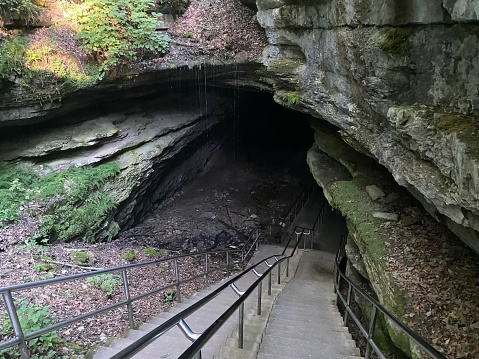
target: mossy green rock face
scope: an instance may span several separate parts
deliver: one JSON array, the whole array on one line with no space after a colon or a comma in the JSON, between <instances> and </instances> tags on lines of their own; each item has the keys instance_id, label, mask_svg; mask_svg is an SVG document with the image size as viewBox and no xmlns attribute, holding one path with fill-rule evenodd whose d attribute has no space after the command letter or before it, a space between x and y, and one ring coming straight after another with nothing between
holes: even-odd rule
<instances>
[{"instance_id":1,"label":"mossy green rock face","mask_svg":"<svg viewBox=\"0 0 479 359\"><path fill-rule=\"evenodd\" d=\"M376 294L379 301L388 311L398 318L402 318L407 310L407 294L399 288L393 275L388 269L385 261L387 249L385 245L389 237L389 230L382 225L383 221L372 216L375 212L385 210L385 205L383 201L373 201L365 188L373 184L382 188L390 187L391 180L381 168L367 157L358 153L343 142L337 132L325 125L321 126L319 121L313 122L312 126L315 130L315 143L308 153L308 164L315 179L322 186L325 196L333 207L338 209L346 219L349 233L346 248L349 264L349 273L357 277L361 276L363 282L367 282L370 287ZM387 321L381 319L375 338L383 350L388 350L392 348L391 343L405 353L410 354L409 340ZM371 306L357 295L356 301L360 307L363 315L368 319L371 314Z\"/></svg>"},{"instance_id":2,"label":"mossy green rock face","mask_svg":"<svg viewBox=\"0 0 479 359\"><path fill-rule=\"evenodd\" d=\"M89 263L90 257L88 253L83 251L78 251L70 253L70 256L75 263L79 265L85 265Z\"/></svg>"}]
</instances>

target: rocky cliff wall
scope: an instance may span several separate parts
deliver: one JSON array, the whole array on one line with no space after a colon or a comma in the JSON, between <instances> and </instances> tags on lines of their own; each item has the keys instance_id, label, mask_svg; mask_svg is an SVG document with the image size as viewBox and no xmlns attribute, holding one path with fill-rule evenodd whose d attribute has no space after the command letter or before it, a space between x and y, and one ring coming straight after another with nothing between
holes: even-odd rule
<instances>
[{"instance_id":1,"label":"rocky cliff wall","mask_svg":"<svg viewBox=\"0 0 479 359\"><path fill-rule=\"evenodd\" d=\"M468 326L478 320L479 312L465 308L477 306L467 288L445 288L445 282L465 282L469 288L475 288L475 278L464 279L473 272L477 273L477 257L458 244L439 223L445 224L468 246L479 254L479 191L478 182L479 144L476 140L479 129L479 39L478 3L474 1L359 1L257 0L257 20L265 28L269 44L263 54L263 62L267 68L262 75L274 88L276 101L318 118L311 123L315 131L315 143L307 155L310 169L331 204L340 210L347 220L349 232L348 243L349 274L374 293L385 307L436 345L448 357L474 357L475 330ZM393 351L398 349L409 357L422 357L415 345L399 334L393 325L383 322L375 335L381 346ZM429 221L404 189L408 190L438 222ZM453 323L444 313L456 313L457 309L468 324ZM368 192L372 185L378 186L383 197L372 198ZM356 297L366 319L369 309ZM446 273L437 263L448 263L450 271ZM455 252L469 265L453 259ZM430 303L427 310L422 303ZM443 303L457 303L449 307Z\"/></svg>"},{"instance_id":2,"label":"rocky cliff wall","mask_svg":"<svg viewBox=\"0 0 479 359\"><path fill-rule=\"evenodd\" d=\"M171 198L174 193L203 170L210 157L218 150L231 134L231 119L233 108L233 95L227 91L210 89L206 90L203 83L175 83L177 90L169 94L161 93L144 97L131 102L118 90L118 99L89 108L82 107L75 112L68 102L63 108L68 115L64 117L47 114L49 120L36 126L21 125L5 128L0 135L0 168L2 172L18 168L28 169L38 173L60 172L72 167L96 166L115 161L119 166L119 174L102 185L100 191L114 198L115 208L105 213L100 213L101 218L90 218L90 223L99 223L88 236L88 240L101 240L114 238L120 229L127 229L139 222L152 210ZM50 242L56 240L58 233L50 232L48 238ZM37 213L35 221L42 222L42 215ZM6 240L7 234L0 233L0 240ZM80 238L86 233L80 231ZM66 187L70 179L65 179ZM142 94L141 89L136 95Z\"/></svg>"},{"instance_id":3,"label":"rocky cliff wall","mask_svg":"<svg viewBox=\"0 0 479 359\"><path fill-rule=\"evenodd\" d=\"M479 37L478 4L474 1L385 1L348 1L258 0L258 20L265 29L270 44L264 54L264 64L268 66L271 82L275 88L277 101L326 120L338 127L344 140L360 151L375 159L389 170L399 184L409 189L435 218L446 223L462 240L479 253L479 184L477 174L478 154L476 138L479 124L479 62Z\"/></svg>"}]
</instances>

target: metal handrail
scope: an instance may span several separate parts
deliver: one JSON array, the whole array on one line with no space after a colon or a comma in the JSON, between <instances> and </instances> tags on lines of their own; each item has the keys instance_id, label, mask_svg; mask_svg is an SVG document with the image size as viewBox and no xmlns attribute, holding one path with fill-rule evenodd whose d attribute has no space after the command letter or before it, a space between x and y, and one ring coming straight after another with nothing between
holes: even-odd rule
<instances>
[{"instance_id":1,"label":"metal handrail","mask_svg":"<svg viewBox=\"0 0 479 359\"><path fill-rule=\"evenodd\" d=\"M261 224L260 224L254 228L250 233L250 234L247 239L242 248L242 262L244 263L246 259L252 251L254 249L258 249L260 236L261 234L260 230ZM246 249L249 244L251 244L250 245L249 249Z\"/></svg>"},{"instance_id":2,"label":"metal handrail","mask_svg":"<svg viewBox=\"0 0 479 359\"><path fill-rule=\"evenodd\" d=\"M301 237L296 240L296 243L289 255L285 255L286 252L292 239L292 235L283 250L282 254L271 256L251 266L250 267L226 282L214 291L174 316L113 356L109 359L125 359L130 358L163 334L176 325L178 325L183 332L193 343L180 355L179 359L201 358L201 349L231 316L235 311L239 309L240 317L238 347L243 348L243 332L242 328L244 311L244 302L254 290L258 287L258 313L261 313L261 285L263 280L268 276L268 294L271 295L271 273L277 266L278 270L278 284L280 284L281 262L287 261L286 276L289 276L289 259L295 254L301 240ZM208 303L222 292L230 286L240 297L202 333L193 333L184 321L185 318ZM258 278L243 292L236 287L235 282L250 272L255 273ZM264 274L259 274L256 269L259 266L264 263L268 266ZM276 260L272 265L267 262L272 259Z\"/></svg>"},{"instance_id":3,"label":"metal handrail","mask_svg":"<svg viewBox=\"0 0 479 359\"><path fill-rule=\"evenodd\" d=\"M377 354L380 359L387 359L387 356L381 350L373 338L374 332L377 324L378 312L382 313L391 322L407 336L414 341L417 345L434 359L445 359L447 358L434 348L423 338L406 326L387 310L377 301L351 281L340 268L340 263L345 253L344 248L345 244L342 238L342 243L337 252L335 263L335 284L334 289L336 293L337 297L341 301L345 308L345 312L343 320L345 325L347 324L348 316L350 316L358 327L361 333L365 338L367 342L366 348L365 359L369 359L373 351ZM364 326L353 311L350 305L352 297L355 293L359 294L371 304L373 308L368 328ZM346 299L340 291L341 280L346 280L348 287Z\"/></svg>"},{"instance_id":4,"label":"metal handrail","mask_svg":"<svg viewBox=\"0 0 479 359\"><path fill-rule=\"evenodd\" d=\"M133 311L132 304L137 301L144 298L172 288L176 286L176 299L181 303L181 294L180 289L181 285L201 278L208 280L208 275L215 272L220 269L212 269L209 265L208 255L215 255L226 254L226 262L227 268L229 268L230 256L235 253L241 253L241 261L245 259L244 250L245 246L241 249L237 249L210 251L182 255L127 265L84 273L38 281L37 282L25 283L3 287L0 287L0 294L2 295L4 303L14 331L14 338L4 341L0 343L0 350L15 346L19 347L20 354L22 359L27 359L30 357L27 342L42 335L67 326L80 321L112 310L123 306L127 306L129 323L130 328L134 328ZM11 293L62 283L66 283L104 274L121 272L122 283L124 290L125 299L114 304L94 310L48 326L36 331L28 333L24 333L19 320L16 307ZM174 263L175 281L165 286L159 287L133 297L130 295L127 271L133 269L147 266L156 265L170 261ZM180 279L178 261L185 258L194 257L205 256L205 271L197 276L184 279Z\"/></svg>"},{"instance_id":5,"label":"metal handrail","mask_svg":"<svg viewBox=\"0 0 479 359\"><path fill-rule=\"evenodd\" d=\"M316 182L311 181L303 190L292 204L284 214L280 216L279 224L286 227L294 221L294 219L307 201L313 192L316 187Z\"/></svg>"}]
</instances>

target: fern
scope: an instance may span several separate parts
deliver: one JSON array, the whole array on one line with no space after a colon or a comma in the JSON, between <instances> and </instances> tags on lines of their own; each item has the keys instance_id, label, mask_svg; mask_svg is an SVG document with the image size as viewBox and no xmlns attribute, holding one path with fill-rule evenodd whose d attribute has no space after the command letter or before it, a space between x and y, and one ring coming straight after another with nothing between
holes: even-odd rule
<instances>
[{"instance_id":1,"label":"fern","mask_svg":"<svg viewBox=\"0 0 479 359\"><path fill-rule=\"evenodd\" d=\"M16 219L18 215L18 207L30 200L55 200L39 227L39 230L35 237L38 240L48 241L57 240L67 240L77 237L92 241L94 231L100 227L107 215L116 205L114 198L101 191L102 185L109 179L117 175L120 171L118 164L112 162L96 167L87 167L81 168L73 167L63 172L53 172L42 177L31 170L24 170L12 168L6 168L0 169L0 223L7 223Z\"/></svg>"},{"instance_id":2,"label":"fern","mask_svg":"<svg viewBox=\"0 0 479 359\"><path fill-rule=\"evenodd\" d=\"M154 12L148 15L147 11L154 7L154 3L150 0L85 0L83 6L73 15L80 26L80 31L76 38L82 41L84 49L93 56L103 61L100 67L101 77L112 68L126 62L143 58L148 53L164 53L168 45L168 35L156 32L156 27L162 15Z\"/></svg>"}]
</instances>

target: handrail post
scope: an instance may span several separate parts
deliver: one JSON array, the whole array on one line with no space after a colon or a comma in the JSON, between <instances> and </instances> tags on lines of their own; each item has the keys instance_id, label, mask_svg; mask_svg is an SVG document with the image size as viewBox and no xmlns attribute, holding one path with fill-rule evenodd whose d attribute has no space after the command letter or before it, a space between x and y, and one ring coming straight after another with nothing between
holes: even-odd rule
<instances>
[{"instance_id":1,"label":"handrail post","mask_svg":"<svg viewBox=\"0 0 479 359\"><path fill-rule=\"evenodd\" d=\"M258 250L259 246L259 239L260 235L259 226L256 231L256 236L255 240L256 244L256 250Z\"/></svg>"},{"instance_id":2,"label":"handrail post","mask_svg":"<svg viewBox=\"0 0 479 359\"><path fill-rule=\"evenodd\" d=\"M229 251L226 251L226 263L227 275L229 278L230 273L229 262Z\"/></svg>"},{"instance_id":3,"label":"handrail post","mask_svg":"<svg viewBox=\"0 0 479 359\"><path fill-rule=\"evenodd\" d=\"M272 292L272 271L269 271L268 278L268 296L271 296Z\"/></svg>"},{"instance_id":4,"label":"handrail post","mask_svg":"<svg viewBox=\"0 0 479 359\"><path fill-rule=\"evenodd\" d=\"M128 314L128 318L130 329L134 328L133 310L132 305L128 282L127 273L126 269L121 270L122 275L122 279L124 288L124 292L126 300L128 301L127 306Z\"/></svg>"},{"instance_id":5,"label":"handrail post","mask_svg":"<svg viewBox=\"0 0 479 359\"><path fill-rule=\"evenodd\" d=\"M351 284L348 281L348 290L346 304L344 319L344 323L345 325L347 324L349 309L350 311L350 303L352 288Z\"/></svg>"},{"instance_id":6,"label":"handrail post","mask_svg":"<svg viewBox=\"0 0 479 359\"><path fill-rule=\"evenodd\" d=\"M258 301L257 306L258 304L257 313L259 315L261 315L262 311L262 280L258 285Z\"/></svg>"},{"instance_id":7,"label":"handrail post","mask_svg":"<svg viewBox=\"0 0 479 359\"><path fill-rule=\"evenodd\" d=\"M186 337L192 342L193 342L199 338L201 334L193 332L183 319L179 319L181 320L177 323L177 325ZM197 353L196 352L192 358L193 359L202 359L201 349Z\"/></svg>"},{"instance_id":8,"label":"handrail post","mask_svg":"<svg viewBox=\"0 0 479 359\"><path fill-rule=\"evenodd\" d=\"M176 283L176 287L177 297L178 303L181 303L181 299L180 284L180 279L178 261L176 257L174 260L174 266Z\"/></svg>"},{"instance_id":9,"label":"handrail post","mask_svg":"<svg viewBox=\"0 0 479 359\"><path fill-rule=\"evenodd\" d=\"M30 353L27 345L25 340L25 336L20 323L14 302L10 291L6 291L8 292L3 293L3 297L8 314L11 321L15 336L21 341L18 345L20 353L21 359L30 359Z\"/></svg>"},{"instance_id":10,"label":"handrail post","mask_svg":"<svg viewBox=\"0 0 479 359\"><path fill-rule=\"evenodd\" d=\"M289 262L290 258L288 257L286 261L286 277L289 277Z\"/></svg>"},{"instance_id":11,"label":"handrail post","mask_svg":"<svg viewBox=\"0 0 479 359\"><path fill-rule=\"evenodd\" d=\"M205 276L206 286L208 286L209 282L209 264L208 253L205 253Z\"/></svg>"},{"instance_id":12,"label":"handrail post","mask_svg":"<svg viewBox=\"0 0 479 359\"><path fill-rule=\"evenodd\" d=\"M373 304L373 309L371 317L370 323L367 340L367 345L366 350L365 359L369 359L371 355L371 351L372 351L370 342L372 339L374 332L376 324L377 318L377 307Z\"/></svg>"},{"instance_id":13,"label":"handrail post","mask_svg":"<svg viewBox=\"0 0 479 359\"><path fill-rule=\"evenodd\" d=\"M244 302L240 304L239 311L239 317L238 336L238 347L239 349L243 349L244 335Z\"/></svg>"},{"instance_id":14,"label":"handrail post","mask_svg":"<svg viewBox=\"0 0 479 359\"><path fill-rule=\"evenodd\" d=\"M278 284L281 284L281 262L279 262L277 266L278 268Z\"/></svg>"}]
</instances>

